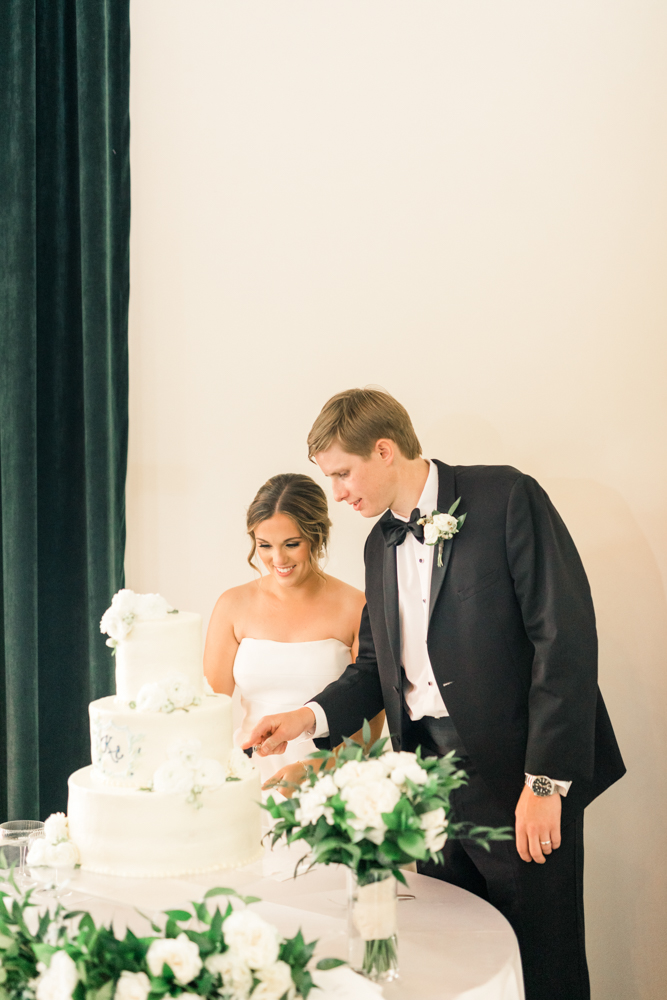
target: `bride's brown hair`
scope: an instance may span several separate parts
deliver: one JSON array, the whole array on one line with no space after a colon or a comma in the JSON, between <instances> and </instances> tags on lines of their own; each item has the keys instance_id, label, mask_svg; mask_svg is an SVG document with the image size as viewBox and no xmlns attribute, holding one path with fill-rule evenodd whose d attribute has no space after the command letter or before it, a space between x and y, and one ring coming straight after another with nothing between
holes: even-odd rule
<instances>
[{"instance_id":1,"label":"bride's brown hair","mask_svg":"<svg viewBox=\"0 0 667 1000\"><path fill-rule=\"evenodd\" d=\"M286 473L274 476L260 488L247 511L247 530L252 542L248 562L252 568L260 572L254 561L256 550L255 530L258 525L278 513L283 513L293 520L304 539L310 543L310 560L312 568L319 576L323 576L319 563L326 553L331 523L328 514L327 500L323 489L309 477L302 474Z\"/></svg>"}]
</instances>

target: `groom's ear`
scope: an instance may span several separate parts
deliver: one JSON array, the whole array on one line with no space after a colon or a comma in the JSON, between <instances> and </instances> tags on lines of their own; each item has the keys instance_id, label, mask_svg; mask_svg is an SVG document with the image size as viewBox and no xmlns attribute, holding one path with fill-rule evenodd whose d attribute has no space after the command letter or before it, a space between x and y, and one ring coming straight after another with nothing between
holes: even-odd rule
<instances>
[{"instance_id":1,"label":"groom's ear","mask_svg":"<svg viewBox=\"0 0 667 1000\"><path fill-rule=\"evenodd\" d=\"M395 444L391 439L381 438L376 441L373 451L382 461L387 467L393 464L395 457L397 448Z\"/></svg>"}]
</instances>

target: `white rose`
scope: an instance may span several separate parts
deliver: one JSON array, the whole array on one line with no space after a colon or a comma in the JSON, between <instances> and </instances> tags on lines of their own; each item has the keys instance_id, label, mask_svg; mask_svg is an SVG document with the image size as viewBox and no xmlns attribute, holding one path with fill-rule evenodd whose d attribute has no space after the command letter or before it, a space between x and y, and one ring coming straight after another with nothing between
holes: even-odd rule
<instances>
[{"instance_id":1,"label":"white rose","mask_svg":"<svg viewBox=\"0 0 667 1000\"><path fill-rule=\"evenodd\" d=\"M107 634L118 642L126 638L132 628L136 615L135 600L136 596L132 590L122 589L113 597L111 606L104 614L100 623L100 631Z\"/></svg>"},{"instance_id":2,"label":"white rose","mask_svg":"<svg viewBox=\"0 0 667 1000\"><path fill-rule=\"evenodd\" d=\"M46 841L51 844L56 844L60 841L68 839L69 835L67 818L65 814L61 812L52 814L44 821L44 832Z\"/></svg>"},{"instance_id":3,"label":"white rose","mask_svg":"<svg viewBox=\"0 0 667 1000\"><path fill-rule=\"evenodd\" d=\"M333 773L333 778L338 788L342 788L352 782L360 781L368 781L380 779L386 777L386 768L380 759L367 761L348 761L340 768L336 769Z\"/></svg>"},{"instance_id":4,"label":"white rose","mask_svg":"<svg viewBox=\"0 0 667 1000\"><path fill-rule=\"evenodd\" d=\"M446 829L448 822L446 818L444 807L440 807L420 815L420 828L425 831L425 844L426 848L434 853L442 850L447 838Z\"/></svg>"},{"instance_id":5,"label":"white rose","mask_svg":"<svg viewBox=\"0 0 667 1000\"><path fill-rule=\"evenodd\" d=\"M153 779L153 788L156 793L190 793L194 782L192 769L178 761L167 761L154 772Z\"/></svg>"},{"instance_id":6,"label":"white rose","mask_svg":"<svg viewBox=\"0 0 667 1000\"><path fill-rule=\"evenodd\" d=\"M27 854L26 863L30 866L44 866L49 864L47 858L50 845L46 841L43 837L33 841Z\"/></svg>"},{"instance_id":7,"label":"white rose","mask_svg":"<svg viewBox=\"0 0 667 1000\"><path fill-rule=\"evenodd\" d=\"M159 712L169 705L169 700L163 687L159 682L150 682L142 685L137 694L135 701L137 711L142 712Z\"/></svg>"},{"instance_id":8,"label":"white rose","mask_svg":"<svg viewBox=\"0 0 667 1000\"><path fill-rule=\"evenodd\" d=\"M437 514L433 516L433 523L439 531L449 537L451 537L458 529L458 522L456 518L448 514Z\"/></svg>"},{"instance_id":9,"label":"white rose","mask_svg":"<svg viewBox=\"0 0 667 1000\"><path fill-rule=\"evenodd\" d=\"M276 962L279 950L279 936L276 928L269 924L256 914L247 909L234 911L223 923L223 932L226 943L253 970L262 969Z\"/></svg>"},{"instance_id":10,"label":"white rose","mask_svg":"<svg viewBox=\"0 0 667 1000\"><path fill-rule=\"evenodd\" d=\"M424 526L424 540L427 545L432 545L438 542L439 538L439 531L437 526L433 523L428 522Z\"/></svg>"},{"instance_id":11,"label":"white rose","mask_svg":"<svg viewBox=\"0 0 667 1000\"><path fill-rule=\"evenodd\" d=\"M185 708L192 704L196 697L196 691L183 674L173 674L166 678L163 682L166 695L175 708Z\"/></svg>"},{"instance_id":12,"label":"white rose","mask_svg":"<svg viewBox=\"0 0 667 1000\"><path fill-rule=\"evenodd\" d=\"M385 767L387 775L393 770L398 767L405 767L416 762L416 754L411 752L401 751L387 751L381 755L379 759Z\"/></svg>"},{"instance_id":13,"label":"white rose","mask_svg":"<svg viewBox=\"0 0 667 1000\"><path fill-rule=\"evenodd\" d=\"M131 972L124 969L121 974L116 986L114 1000L146 1000L150 991L150 981L147 975L143 972Z\"/></svg>"},{"instance_id":14,"label":"white rose","mask_svg":"<svg viewBox=\"0 0 667 1000\"><path fill-rule=\"evenodd\" d=\"M381 844L387 828L380 814L392 812L401 796L400 790L390 779L383 779L377 781L359 782L345 786L340 794L348 808L355 816L348 821L352 828L361 832L366 830L365 837L376 844Z\"/></svg>"},{"instance_id":15,"label":"white rose","mask_svg":"<svg viewBox=\"0 0 667 1000\"><path fill-rule=\"evenodd\" d=\"M296 992L289 964L279 960L272 965L258 971L257 976L260 982L252 993L252 1000L280 1000L286 993L290 999L295 996Z\"/></svg>"},{"instance_id":16,"label":"white rose","mask_svg":"<svg viewBox=\"0 0 667 1000\"><path fill-rule=\"evenodd\" d=\"M195 764L193 778L194 784L207 788L214 788L224 783L227 776L226 768L217 760L208 758L202 758Z\"/></svg>"},{"instance_id":17,"label":"white rose","mask_svg":"<svg viewBox=\"0 0 667 1000\"><path fill-rule=\"evenodd\" d=\"M329 796L326 786L321 787L319 782L308 788L299 795L299 804L295 812L295 819L300 825L305 826L316 823L320 817L324 816L329 825L333 825L333 808L327 805ZM338 790L334 784L334 791Z\"/></svg>"},{"instance_id":18,"label":"white rose","mask_svg":"<svg viewBox=\"0 0 667 1000\"><path fill-rule=\"evenodd\" d=\"M231 751L227 760L227 777L243 779L254 774L256 769L251 760L240 748L234 747Z\"/></svg>"},{"instance_id":19,"label":"white rose","mask_svg":"<svg viewBox=\"0 0 667 1000\"><path fill-rule=\"evenodd\" d=\"M200 740L194 739L181 739L174 742L170 747L168 751L168 759L180 761L183 764L193 767L198 763L201 757L202 744Z\"/></svg>"},{"instance_id":20,"label":"white rose","mask_svg":"<svg viewBox=\"0 0 667 1000\"><path fill-rule=\"evenodd\" d=\"M425 845L428 850L434 853L442 850L447 839L447 835L445 831L438 832L438 831L429 830L425 832Z\"/></svg>"},{"instance_id":21,"label":"white rose","mask_svg":"<svg viewBox=\"0 0 667 1000\"><path fill-rule=\"evenodd\" d=\"M224 995L229 995L236 1000L245 1000L252 986L253 975L247 964L234 948L230 948L224 953L211 956L206 960L206 969L214 975L222 976L223 989L218 992Z\"/></svg>"},{"instance_id":22,"label":"white rose","mask_svg":"<svg viewBox=\"0 0 667 1000\"><path fill-rule=\"evenodd\" d=\"M324 773L320 772L316 785L320 794L329 798L337 794L339 790L333 778L330 773Z\"/></svg>"},{"instance_id":23,"label":"white rose","mask_svg":"<svg viewBox=\"0 0 667 1000\"><path fill-rule=\"evenodd\" d=\"M392 781L399 787L403 789L408 778L416 785L422 785L426 783L428 779L428 774L416 761L403 767L399 766L392 771L390 776Z\"/></svg>"},{"instance_id":24,"label":"white rose","mask_svg":"<svg viewBox=\"0 0 667 1000\"><path fill-rule=\"evenodd\" d=\"M52 954L50 966L44 970L37 981L35 993L37 1000L70 1000L79 978L74 961L63 949Z\"/></svg>"},{"instance_id":25,"label":"white rose","mask_svg":"<svg viewBox=\"0 0 667 1000\"><path fill-rule=\"evenodd\" d=\"M172 970L176 981L181 985L185 985L193 980L201 970L202 963L197 944L189 940L185 933L181 933L176 939L158 939L152 942L147 952L146 959L150 971L153 976L161 976L164 963Z\"/></svg>"}]
</instances>

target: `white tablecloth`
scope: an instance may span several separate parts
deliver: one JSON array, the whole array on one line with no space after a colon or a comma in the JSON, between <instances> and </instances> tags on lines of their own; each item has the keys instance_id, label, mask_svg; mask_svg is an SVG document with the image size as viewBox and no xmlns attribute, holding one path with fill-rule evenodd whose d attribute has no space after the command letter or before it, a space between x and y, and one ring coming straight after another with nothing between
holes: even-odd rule
<instances>
[{"instance_id":1,"label":"white tablecloth","mask_svg":"<svg viewBox=\"0 0 667 1000\"><path fill-rule=\"evenodd\" d=\"M441 881L406 872L411 898L399 901L399 950L400 978L378 990L348 971L319 974L325 991L312 993L312 999L383 997L392 1000L524 1000L519 951L515 935L503 915L478 897ZM175 879L127 879L96 875L79 870L74 872L68 889L72 892L61 900L69 908L89 909L96 921L112 919L118 933L128 926L138 933L151 933L137 909L154 918L163 909L182 907L213 886L229 886L246 895L261 896L262 903L253 904L259 914L276 925L285 936L292 936L300 927L307 941L319 939L315 959L327 956L346 958L347 907L345 871L336 867L320 867L293 880L294 857L283 849L267 852L264 859L243 868Z\"/></svg>"}]
</instances>

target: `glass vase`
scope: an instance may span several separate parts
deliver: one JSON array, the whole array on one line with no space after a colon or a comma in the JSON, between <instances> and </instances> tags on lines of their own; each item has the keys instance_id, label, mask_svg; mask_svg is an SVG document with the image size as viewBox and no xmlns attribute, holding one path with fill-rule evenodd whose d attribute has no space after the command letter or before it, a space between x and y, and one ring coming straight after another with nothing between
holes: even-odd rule
<instances>
[{"instance_id":1,"label":"glass vase","mask_svg":"<svg viewBox=\"0 0 667 1000\"><path fill-rule=\"evenodd\" d=\"M373 981L386 982L396 979L398 975L397 907L397 884L392 872L378 872L359 878L355 871L348 869L348 959L351 967Z\"/></svg>"}]
</instances>

